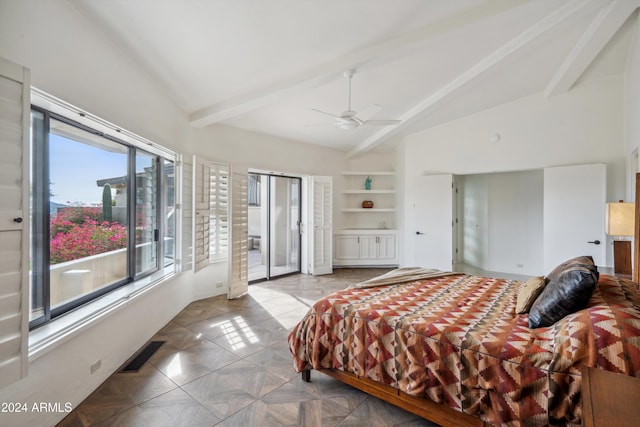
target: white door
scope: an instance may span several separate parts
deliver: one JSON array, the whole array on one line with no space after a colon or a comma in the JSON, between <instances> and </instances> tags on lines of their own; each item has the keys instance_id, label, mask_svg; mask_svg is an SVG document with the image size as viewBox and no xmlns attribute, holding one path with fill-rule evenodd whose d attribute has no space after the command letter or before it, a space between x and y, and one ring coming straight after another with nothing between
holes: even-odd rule
<instances>
[{"instance_id":1,"label":"white door","mask_svg":"<svg viewBox=\"0 0 640 427\"><path fill-rule=\"evenodd\" d=\"M29 251L29 162L28 141L30 117L29 70L0 58L0 153L0 212L0 388L12 383L25 376L27 372L27 352L29 309L28 255Z\"/></svg>"},{"instance_id":2,"label":"white door","mask_svg":"<svg viewBox=\"0 0 640 427\"><path fill-rule=\"evenodd\" d=\"M590 255L598 266L606 266L605 204L606 200L606 165L602 164L544 168L543 246L544 258L544 273L548 272L563 261L577 256Z\"/></svg>"},{"instance_id":3,"label":"white door","mask_svg":"<svg viewBox=\"0 0 640 427\"><path fill-rule=\"evenodd\" d=\"M412 262L412 266L417 266L427 268L434 268L446 271L451 271L453 267L453 175L449 174L416 177L409 201L409 219L406 238L413 243L406 246L407 250L413 249L411 253L405 255L406 260L405 264Z\"/></svg>"},{"instance_id":4,"label":"white door","mask_svg":"<svg viewBox=\"0 0 640 427\"><path fill-rule=\"evenodd\" d=\"M312 230L309 234L310 241L309 244L310 254L309 273L315 275L330 274L333 272L332 253L332 177L314 176L310 177L309 230Z\"/></svg>"},{"instance_id":5,"label":"white door","mask_svg":"<svg viewBox=\"0 0 640 427\"><path fill-rule=\"evenodd\" d=\"M244 166L231 165L231 199L230 212L231 224L230 247L228 300L240 297L248 292L248 168Z\"/></svg>"}]
</instances>

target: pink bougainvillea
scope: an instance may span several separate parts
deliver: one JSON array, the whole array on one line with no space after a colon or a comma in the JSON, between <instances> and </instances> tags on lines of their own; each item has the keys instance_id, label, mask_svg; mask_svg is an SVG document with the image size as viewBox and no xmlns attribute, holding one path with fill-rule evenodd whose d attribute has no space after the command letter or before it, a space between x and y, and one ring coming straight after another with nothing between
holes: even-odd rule
<instances>
[{"instance_id":1,"label":"pink bougainvillea","mask_svg":"<svg viewBox=\"0 0 640 427\"><path fill-rule=\"evenodd\" d=\"M98 208L74 207L67 210L62 210L51 218L50 259L50 264L54 264L77 259L123 248L127 245L127 228L117 222L99 221L100 213Z\"/></svg>"}]
</instances>

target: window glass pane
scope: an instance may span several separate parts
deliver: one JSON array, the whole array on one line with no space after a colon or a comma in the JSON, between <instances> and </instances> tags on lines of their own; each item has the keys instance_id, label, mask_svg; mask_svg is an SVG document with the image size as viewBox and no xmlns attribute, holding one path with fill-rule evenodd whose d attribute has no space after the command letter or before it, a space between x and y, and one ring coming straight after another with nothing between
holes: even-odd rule
<instances>
[{"instance_id":1,"label":"window glass pane","mask_svg":"<svg viewBox=\"0 0 640 427\"><path fill-rule=\"evenodd\" d=\"M49 262L50 304L52 308L126 278L127 274L127 147L59 121L51 119L50 123L49 144L49 175L50 255Z\"/></svg>"},{"instance_id":2,"label":"window glass pane","mask_svg":"<svg viewBox=\"0 0 640 427\"><path fill-rule=\"evenodd\" d=\"M248 280L253 281L267 278L267 215L268 211L266 203L261 205L262 200L267 201L268 181L268 175L248 174L249 192L248 221ZM252 198L255 203L251 204Z\"/></svg>"},{"instance_id":3,"label":"window glass pane","mask_svg":"<svg viewBox=\"0 0 640 427\"><path fill-rule=\"evenodd\" d=\"M175 257L175 239L176 235L175 224L176 219L175 204L175 174L174 163L165 159L163 167L164 184L163 185L163 195L162 199L163 203L164 221L163 227L164 231L164 267L174 263Z\"/></svg>"},{"instance_id":4,"label":"window glass pane","mask_svg":"<svg viewBox=\"0 0 640 427\"><path fill-rule=\"evenodd\" d=\"M157 157L144 153L138 153L136 157L136 269L136 275L148 272L157 268L157 249L156 234L158 229L156 208L157 204L157 179L158 175L157 170L158 165Z\"/></svg>"},{"instance_id":5,"label":"window glass pane","mask_svg":"<svg viewBox=\"0 0 640 427\"><path fill-rule=\"evenodd\" d=\"M300 255L300 241L299 224L300 210L299 206L300 178L270 176L269 215L270 229L268 250L270 263L269 276L273 277L284 274L299 271Z\"/></svg>"},{"instance_id":6,"label":"window glass pane","mask_svg":"<svg viewBox=\"0 0 640 427\"><path fill-rule=\"evenodd\" d=\"M45 250L45 229L41 221L30 221L32 241L34 243L30 245L29 264L30 298L31 304L30 321L44 316L44 290L43 271L45 270L43 254ZM40 205L44 205L45 198L41 195L42 189L37 189L34 185L35 181L43 179L42 170L44 169L42 165L43 160L42 156L34 156L36 146L41 147L44 145L44 116L41 112L33 111L31 117L30 160L30 187L32 190L32 197L30 197L30 213L35 212L37 203L39 211L42 209Z\"/></svg>"}]
</instances>

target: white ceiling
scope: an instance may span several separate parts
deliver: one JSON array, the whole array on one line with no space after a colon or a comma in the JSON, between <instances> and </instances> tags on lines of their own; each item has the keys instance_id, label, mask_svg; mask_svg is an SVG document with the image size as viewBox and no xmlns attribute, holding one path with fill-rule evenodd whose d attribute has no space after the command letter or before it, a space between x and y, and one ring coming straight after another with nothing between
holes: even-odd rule
<instances>
[{"instance_id":1,"label":"white ceiling","mask_svg":"<svg viewBox=\"0 0 640 427\"><path fill-rule=\"evenodd\" d=\"M639 0L198 0L71 0L78 10L143 68L158 85L188 116L194 127L219 123L346 151L353 155L388 146L399 136L422 130L506 102L539 92L553 97L584 81L623 72ZM375 103L383 108L370 119L402 119L396 126L362 126L352 131L336 128L331 117L311 110L315 108L338 115L348 107L347 80L342 74L349 68L356 71L352 81L352 109L358 112Z\"/></svg>"}]
</instances>

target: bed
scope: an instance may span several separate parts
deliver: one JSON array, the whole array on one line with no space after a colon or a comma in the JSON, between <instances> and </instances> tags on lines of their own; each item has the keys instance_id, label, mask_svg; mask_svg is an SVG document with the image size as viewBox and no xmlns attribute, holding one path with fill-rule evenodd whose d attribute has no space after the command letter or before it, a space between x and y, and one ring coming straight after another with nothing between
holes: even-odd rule
<instances>
[{"instance_id":1,"label":"bed","mask_svg":"<svg viewBox=\"0 0 640 427\"><path fill-rule=\"evenodd\" d=\"M565 262L547 276L542 288L528 297L533 305L528 313L518 314L516 308L529 282L423 270L395 271L376 279L339 291L319 300L289 334L289 344L296 370L309 382L311 369L329 375L441 425L581 425L581 369L587 365L632 376L640 376L640 295L633 281L597 273L596 266L587 266L589 271L580 273L579 280L589 276L589 292L582 288L562 297L570 302L583 301L549 325L536 309L551 287L556 270L566 274ZM530 325L533 318L544 319L540 324ZM569 266L575 266L575 260L568 260Z\"/></svg>"}]
</instances>

